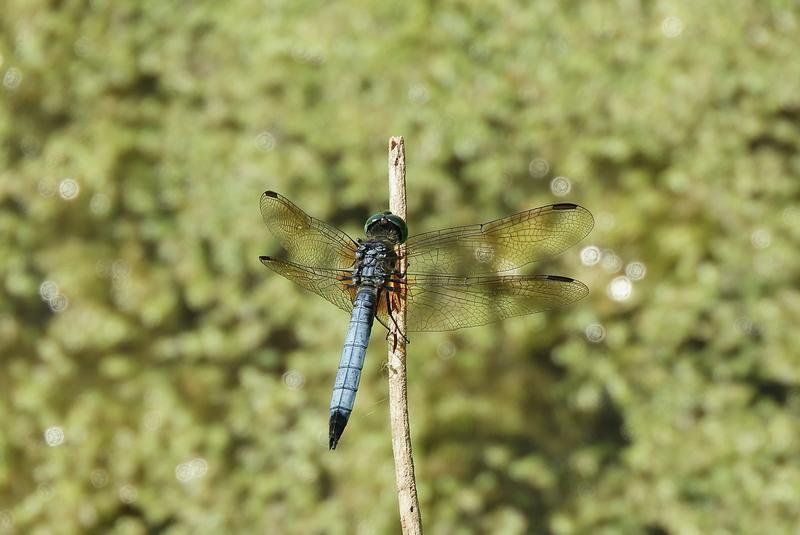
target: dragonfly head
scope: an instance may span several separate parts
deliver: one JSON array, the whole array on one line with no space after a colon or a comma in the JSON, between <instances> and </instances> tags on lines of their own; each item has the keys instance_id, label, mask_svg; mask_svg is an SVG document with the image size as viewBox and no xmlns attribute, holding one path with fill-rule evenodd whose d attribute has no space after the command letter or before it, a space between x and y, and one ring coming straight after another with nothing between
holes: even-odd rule
<instances>
[{"instance_id":1,"label":"dragonfly head","mask_svg":"<svg viewBox=\"0 0 800 535\"><path fill-rule=\"evenodd\" d=\"M364 230L369 238L381 238L388 239L397 244L404 243L408 236L408 231L407 226L404 220L398 216L388 211L372 215L365 223Z\"/></svg>"}]
</instances>

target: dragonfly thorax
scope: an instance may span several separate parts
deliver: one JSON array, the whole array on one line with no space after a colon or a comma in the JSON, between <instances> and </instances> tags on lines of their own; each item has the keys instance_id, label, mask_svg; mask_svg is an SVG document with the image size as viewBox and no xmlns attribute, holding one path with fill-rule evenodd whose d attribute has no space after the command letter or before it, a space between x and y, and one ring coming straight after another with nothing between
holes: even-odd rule
<instances>
[{"instance_id":1,"label":"dragonfly thorax","mask_svg":"<svg viewBox=\"0 0 800 535\"><path fill-rule=\"evenodd\" d=\"M372 239L360 243L355 254L355 262L353 270L353 283L357 285L369 284L377 287L383 285L386 279L397 269L397 255L392 244L382 240Z\"/></svg>"}]
</instances>

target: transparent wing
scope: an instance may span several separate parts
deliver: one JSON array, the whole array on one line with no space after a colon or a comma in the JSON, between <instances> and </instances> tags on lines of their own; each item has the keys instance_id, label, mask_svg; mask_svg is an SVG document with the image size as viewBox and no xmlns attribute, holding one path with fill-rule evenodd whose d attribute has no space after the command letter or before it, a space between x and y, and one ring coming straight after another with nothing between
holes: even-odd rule
<instances>
[{"instance_id":1,"label":"transparent wing","mask_svg":"<svg viewBox=\"0 0 800 535\"><path fill-rule=\"evenodd\" d=\"M288 253L287 260L298 265L335 269L347 269L352 267L357 244L346 233L322 221L308 215L286 198L273 191L266 191L261 197L260 205L263 221Z\"/></svg>"},{"instance_id":2,"label":"transparent wing","mask_svg":"<svg viewBox=\"0 0 800 535\"><path fill-rule=\"evenodd\" d=\"M346 312L351 312L355 295L354 291L346 286L350 281L350 272L346 270L317 268L305 266L290 262L280 260L266 256L261 256L260 259L263 264L272 270L302 287L319 295Z\"/></svg>"},{"instance_id":3,"label":"transparent wing","mask_svg":"<svg viewBox=\"0 0 800 535\"><path fill-rule=\"evenodd\" d=\"M550 275L498 275L469 277L423 274L408 274L406 278L407 298L407 331L445 331L482 325L512 317L529 314L570 304L588 295L589 289L581 282L570 278ZM382 292L377 311L378 318L387 325L391 322L385 301L387 292ZM389 299L396 299L397 292L388 292Z\"/></svg>"},{"instance_id":4,"label":"transparent wing","mask_svg":"<svg viewBox=\"0 0 800 535\"><path fill-rule=\"evenodd\" d=\"M553 256L573 245L586 236L595 224L590 211L578 205L567 203L560 203L527 210L498 220L482 224L440 230L412 236L407 241L408 272L413 273L434 273L466 275L501 272L518 268L526 264Z\"/></svg>"}]
</instances>

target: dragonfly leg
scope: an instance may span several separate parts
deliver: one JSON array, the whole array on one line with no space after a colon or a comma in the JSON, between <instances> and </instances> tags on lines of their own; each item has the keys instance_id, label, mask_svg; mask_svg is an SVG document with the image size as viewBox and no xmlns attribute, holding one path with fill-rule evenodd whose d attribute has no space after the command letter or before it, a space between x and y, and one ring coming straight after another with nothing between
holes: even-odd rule
<instances>
[{"instance_id":1,"label":"dragonfly leg","mask_svg":"<svg viewBox=\"0 0 800 535\"><path fill-rule=\"evenodd\" d=\"M387 334L387 342L390 335L392 338L392 352L396 351L397 341L397 333L399 329L392 313L390 291L389 287L384 289L387 291L385 300L386 302L387 315L395 328L390 330Z\"/></svg>"},{"instance_id":2,"label":"dragonfly leg","mask_svg":"<svg viewBox=\"0 0 800 535\"><path fill-rule=\"evenodd\" d=\"M405 343L408 344L409 340L405 335L405 333L400 332L400 329L398 325L394 316L391 301L392 294L389 294L387 291L386 300L387 314L395 328L394 331L390 331L390 334L394 337L393 344L393 351L397 350L396 349L397 343L397 334L403 337ZM394 289L390 290L387 288L388 291L395 291L400 289Z\"/></svg>"},{"instance_id":3,"label":"dragonfly leg","mask_svg":"<svg viewBox=\"0 0 800 535\"><path fill-rule=\"evenodd\" d=\"M387 282L400 285L407 285L406 272L401 272L395 269L392 273L388 279L387 277ZM399 290L399 288L390 287L391 291L395 291Z\"/></svg>"}]
</instances>

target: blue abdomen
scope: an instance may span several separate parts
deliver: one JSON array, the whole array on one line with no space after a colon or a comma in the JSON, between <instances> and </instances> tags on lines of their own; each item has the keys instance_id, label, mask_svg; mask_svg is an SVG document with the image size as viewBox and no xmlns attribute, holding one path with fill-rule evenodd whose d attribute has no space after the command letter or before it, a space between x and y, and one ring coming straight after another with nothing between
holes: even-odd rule
<instances>
[{"instance_id":1,"label":"blue abdomen","mask_svg":"<svg viewBox=\"0 0 800 535\"><path fill-rule=\"evenodd\" d=\"M364 362L365 356L374 319L377 296L377 288L370 286L362 286L358 290L355 300L335 382L330 407L329 436L329 449L335 449L339 439L346 425L353 408Z\"/></svg>"}]
</instances>

